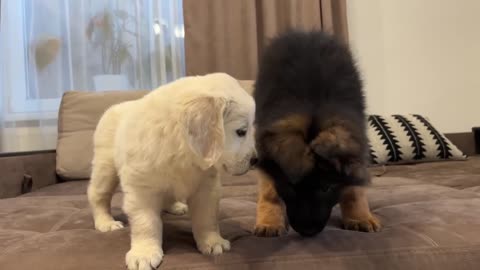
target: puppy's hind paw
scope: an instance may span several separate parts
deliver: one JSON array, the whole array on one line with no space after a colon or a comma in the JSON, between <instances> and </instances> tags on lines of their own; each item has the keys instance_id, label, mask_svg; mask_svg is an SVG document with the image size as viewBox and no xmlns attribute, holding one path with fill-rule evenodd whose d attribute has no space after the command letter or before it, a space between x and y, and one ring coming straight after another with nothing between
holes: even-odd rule
<instances>
[{"instance_id":1,"label":"puppy's hind paw","mask_svg":"<svg viewBox=\"0 0 480 270\"><path fill-rule=\"evenodd\" d=\"M342 162L347 159L355 158L361 154L361 146L353 137L349 130L341 126L334 126L320 132L317 136L310 144L310 146L316 155L325 159L332 161L334 166L337 167L339 166L338 161Z\"/></svg>"},{"instance_id":2,"label":"puppy's hind paw","mask_svg":"<svg viewBox=\"0 0 480 270\"><path fill-rule=\"evenodd\" d=\"M212 235L201 241L197 242L197 247L199 251L203 254L208 255L219 255L229 250L231 246L229 241L223 238L219 235Z\"/></svg>"},{"instance_id":3,"label":"puppy's hind paw","mask_svg":"<svg viewBox=\"0 0 480 270\"><path fill-rule=\"evenodd\" d=\"M174 215L183 215L187 213L188 211L188 206L185 204L181 202L174 202L166 211L166 212Z\"/></svg>"},{"instance_id":4,"label":"puppy's hind paw","mask_svg":"<svg viewBox=\"0 0 480 270\"><path fill-rule=\"evenodd\" d=\"M105 232L115 231L120 229L124 228L124 226L122 222L113 220L108 220L104 221L99 221L95 222L95 227L98 231Z\"/></svg>"}]
</instances>

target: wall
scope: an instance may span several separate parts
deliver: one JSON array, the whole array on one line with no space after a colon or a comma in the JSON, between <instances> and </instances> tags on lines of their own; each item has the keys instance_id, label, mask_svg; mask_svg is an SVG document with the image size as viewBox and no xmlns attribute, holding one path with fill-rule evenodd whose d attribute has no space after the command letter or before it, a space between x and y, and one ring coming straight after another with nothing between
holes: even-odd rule
<instances>
[{"instance_id":1,"label":"wall","mask_svg":"<svg viewBox=\"0 0 480 270\"><path fill-rule=\"evenodd\" d=\"M442 132L467 132L474 126L480 126L480 15L480 1L474 0L451 1L447 0L347 0L347 6L350 40L354 54L358 61L364 77L369 113L389 114L394 113L418 113L426 115Z\"/></svg>"}]
</instances>

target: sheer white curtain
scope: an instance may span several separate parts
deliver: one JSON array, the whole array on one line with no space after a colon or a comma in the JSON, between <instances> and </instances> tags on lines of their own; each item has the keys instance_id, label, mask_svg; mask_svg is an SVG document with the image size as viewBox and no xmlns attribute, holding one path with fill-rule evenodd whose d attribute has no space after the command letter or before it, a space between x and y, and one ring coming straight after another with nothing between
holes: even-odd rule
<instances>
[{"instance_id":1,"label":"sheer white curtain","mask_svg":"<svg viewBox=\"0 0 480 270\"><path fill-rule=\"evenodd\" d=\"M181 0L1 0L0 53L0 152L16 152L54 149L56 142L56 120L59 103L63 93L70 90L99 91L137 89L152 89L184 75L184 32Z\"/></svg>"}]
</instances>

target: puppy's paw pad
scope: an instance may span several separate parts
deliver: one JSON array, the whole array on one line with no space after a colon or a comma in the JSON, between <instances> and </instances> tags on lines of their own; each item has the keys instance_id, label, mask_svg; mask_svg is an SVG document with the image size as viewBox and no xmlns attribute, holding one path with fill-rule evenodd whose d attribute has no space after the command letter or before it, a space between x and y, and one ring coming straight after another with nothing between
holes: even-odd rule
<instances>
[{"instance_id":1,"label":"puppy's paw pad","mask_svg":"<svg viewBox=\"0 0 480 270\"><path fill-rule=\"evenodd\" d=\"M381 230L382 226L378 218L374 217L376 216L371 215L371 216L362 220L356 219L346 219L343 221L343 225L346 230L360 231L363 232L378 232Z\"/></svg>"},{"instance_id":2,"label":"puppy's paw pad","mask_svg":"<svg viewBox=\"0 0 480 270\"><path fill-rule=\"evenodd\" d=\"M220 236L213 236L198 244L197 245L199 250L202 254L209 255L219 255L229 250L230 250L230 243L228 240L224 239Z\"/></svg>"},{"instance_id":3,"label":"puppy's paw pad","mask_svg":"<svg viewBox=\"0 0 480 270\"><path fill-rule=\"evenodd\" d=\"M271 225L257 224L254 229L254 235L258 236L259 237L276 237L281 236L286 234L288 230L285 226L281 225Z\"/></svg>"},{"instance_id":4,"label":"puppy's paw pad","mask_svg":"<svg viewBox=\"0 0 480 270\"><path fill-rule=\"evenodd\" d=\"M99 231L104 232L108 232L118 230L124 228L123 222L111 220L110 221L106 221L98 222L95 223L95 228Z\"/></svg>"},{"instance_id":5,"label":"puppy's paw pad","mask_svg":"<svg viewBox=\"0 0 480 270\"><path fill-rule=\"evenodd\" d=\"M155 269L159 266L162 261L163 257L163 250L154 248L148 249L138 248L140 249L131 249L126 255L126 265L129 270L150 270Z\"/></svg>"},{"instance_id":6,"label":"puppy's paw pad","mask_svg":"<svg viewBox=\"0 0 480 270\"><path fill-rule=\"evenodd\" d=\"M183 215L187 213L188 211L188 207L186 204L179 202L175 202L168 210L167 208L167 213L169 213L175 215Z\"/></svg>"}]
</instances>

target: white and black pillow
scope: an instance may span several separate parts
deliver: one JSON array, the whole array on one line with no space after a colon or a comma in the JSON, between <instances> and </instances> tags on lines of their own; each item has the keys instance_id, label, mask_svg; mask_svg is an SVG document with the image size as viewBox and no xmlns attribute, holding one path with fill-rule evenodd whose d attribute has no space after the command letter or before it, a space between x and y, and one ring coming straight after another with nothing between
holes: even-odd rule
<instances>
[{"instance_id":1,"label":"white and black pillow","mask_svg":"<svg viewBox=\"0 0 480 270\"><path fill-rule=\"evenodd\" d=\"M468 157L461 151L429 122L427 118L417 114L410 115L369 115L368 120L368 136L370 144L370 156L372 164L388 164L411 163L446 160L463 160Z\"/></svg>"}]
</instances>

